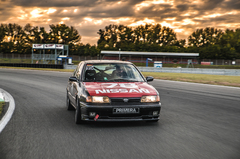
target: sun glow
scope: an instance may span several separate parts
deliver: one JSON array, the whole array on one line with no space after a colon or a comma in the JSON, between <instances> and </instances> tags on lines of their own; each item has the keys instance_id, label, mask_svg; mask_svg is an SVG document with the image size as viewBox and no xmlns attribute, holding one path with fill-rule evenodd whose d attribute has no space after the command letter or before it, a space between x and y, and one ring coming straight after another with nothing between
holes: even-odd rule
<instances>
[{"instance_id":1,"label":"sun glow","mask_svg":"<svg viewBox=\"0 0 240 159\"><path fill-rule=\"evenodd\" d=\"M148 23L153 23L154 25L155 21L156 20L145 18L144 20L140 21L138 21L129 25L130 26L134 27L140 25L144 25Z\"/></svg>"},{"instance_id":2,"label":"sun glow","mask_svg":"<svg viewBox=\"0 0 240 159\"><path fill-rule=\"evenodd\" d=\"M68 17L64 17L66 18L62 18L62 20L69 20L71 18Z\"/></svg>"},{"instance_id":3,"label":"sun glow","mask_svg":"<svg viewBox=\"0 0 240 159\"><path fill-rule=\"evenodd\" d=\"M84 21L80 23L79 22L79 26L81 26L85 24L90 24L93 25L91 24L99 25L97 24L102 24L105 19L98 20L87 17L84 18L85 21Z\"/></svg>"},{"instance_id":4,"label":"sun glow","mask_svg":"<svg viewBox=\"0 0 240 159\"><path fill-rule=\"evenodd\" d=\"M84 19L84 20L92 22L94 20L92 19L87 17L85 18Z\"/></svg>"},{"instance_id":5,"label":"sun glow","mask_svg":"<svg viewBox=\"0 0 240 159\"><path fill-rule=\"evenodd\" d=\"M165 26L173 29L176 28L176 27L172 25L172 22L171 24L165 21L159 23L163 26Z\"/></svg>"},{"instance_id":6,"label":"sun glow","mask_svg":"<svg viewBox=\"0 0 240 159\"><path fill-rule=\"evenodd\" d=\"M195 22L190 19L186 18L188 19L183 19L182 25L190 25L188 24L192 25L199 24L198 22Z\"/></svg>"},{"instance_id":7,"label":"sun glow","mask_svg":"<svg viewBox=\"0 0 240 159\"><path fill-rule=\"evenodd\" d=\"M147 7L151 5L162 4L168 4L173 5L174 3L174 1L172 0L156 0L148 1L150 0L146 1L145 1L136 5L135 6L136 10L138 10L138 11L142 9L143 7Z\"/></svg>"},{"instance_id":8,"label":"sun glow","mask_svg":"<svg viewBox=\"0 0 240 159\"><path fill-rule=\"evenodd\" d=\"M175 32L181 32L185 29L174 29Z\"/></svg>"},{"instance_id":9,"label":"sun glow","mask_svg":"<svg viewBox=\"0 0 240 159\"><path fill-rule=\"evenodd\" d=\"M102 20L96 20L95 19L94 24L102 24Z\"/></svg>"},{"instance_id":10,"label":"sun glow","mask_svg":"<svg viewBox=\"0 0 240 159\"><path fill-rule=\"evenodd\" d=\"M172 18L167 18L164 20L172 21L176 19L176 17Z\"/></svg>"},{"instance_id":11,"label":"sun glow","mask_svg":"<svg viewBox=\"0 0 240 159\"><path fill-rule=\"evenodd\" d=\"M203 18L214 18L218 16L222 16L224 14L215 13L217 14L214 14L203 16Z\"/></svg>"},{"instance_id":12,"label":"sun glow","mask_svg":"<svg viewBox=\"0 0 240 159\"><path fill-rule=\"evenodd\" d=\"M50 14L56 12L56 9L52 8L50 8L47 10L47 14Z\"/></svg>"},{"instance_id":13,"label":"sun glow","mask_svg":"<svg viewBox=\"0 0 240 159\"><path fill-rule=\"evenodd\" d=\"M42 14L41 16L42 13L40 9L38 8L39 9L35 9L31 12L29 13L31 14L33 18L37 18L43 16Z\"/></svg>"},{"instance_id":14,"label":"sun glow","mask_svg":"<svg viewBox=\"0 0 240 159\"><path fill-rule=\"evenodd\" d=\"M56 9L50 8L47 10L45 10L38 8L35 9L30 12L30 13L32 17L32 18L36 18L44 16L46 14L50 14L56 12Z\"/></svg>"},{"instance_id":15,"label":"sun glow","mask_svg":"<svg viewBox=\"0 0 240 159\"><path fill-rule=\"evenodd\" d=\"M199 5L205 3L201 0L192 0L191 3L194 4Z\"/></svg>"},{"instance_id":16,"label":"sun glow","mask_svg":"<svg viewBox=\"0 0 240 159\"><path fill-rule=\"evenodd\" d=\"M110 20L110 21L118 23L126 21L129 21L131 19L129 18L120 18L118 19L114 19Z\"/></svg>"}]
</instances>

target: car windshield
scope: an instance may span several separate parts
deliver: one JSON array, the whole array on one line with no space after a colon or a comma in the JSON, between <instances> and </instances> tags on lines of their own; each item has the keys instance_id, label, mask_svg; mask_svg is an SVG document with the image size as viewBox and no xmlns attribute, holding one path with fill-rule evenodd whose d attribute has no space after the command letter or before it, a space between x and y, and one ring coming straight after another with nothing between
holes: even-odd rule
<instances>
[{"instance_id":1,"label":"car windshield","mask_svg":"<svg viewBox=\"0 0 240 159\"><path fill-rule=\"evenodd\" d=\"M87 64L84 71L84 82L143 82L144 80L143 78L134 65L130 64L123 64L119 63L113 64L98 64L92 63L94 64Z\"/></svg>"}]
</instances>

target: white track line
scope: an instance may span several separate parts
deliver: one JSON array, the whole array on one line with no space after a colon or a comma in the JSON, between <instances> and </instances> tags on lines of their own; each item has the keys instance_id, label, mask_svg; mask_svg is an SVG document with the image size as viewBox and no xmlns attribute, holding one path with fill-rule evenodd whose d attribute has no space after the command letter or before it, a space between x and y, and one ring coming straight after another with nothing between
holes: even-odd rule
<instances>
[{"instance_id":1,"label":"white track line","mask_svg":"<svg viewBox=\"0 0 240 159\"><path fill-rule=\"evenodd\" d=\"M0 121L0 134L2 131L10 120L12 116L15 109L15 102L13 98L9 93L4 90L0 88L0 93L2 93L4 98L5 102L9 102L9 106L7 111Z\"/></svg>"}]
</instances>

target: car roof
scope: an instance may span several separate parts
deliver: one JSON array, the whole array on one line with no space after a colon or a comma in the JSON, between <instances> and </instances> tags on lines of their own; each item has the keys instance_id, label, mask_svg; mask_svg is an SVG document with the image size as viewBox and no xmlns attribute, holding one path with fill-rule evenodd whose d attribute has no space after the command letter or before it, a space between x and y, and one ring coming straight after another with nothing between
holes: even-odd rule
<instances>
[{"instance_id":1,"label":"car roof","mask_svg":"<svg viewBox=\"0 0 240 159\"><path fill-rule=\"evenodd\" d=\"M113 60L87 60L83 62L86 63L112 63L110 64L115 63L119 63L132 64L132 63L127 61Z\"/></svg>"}]
</instances>

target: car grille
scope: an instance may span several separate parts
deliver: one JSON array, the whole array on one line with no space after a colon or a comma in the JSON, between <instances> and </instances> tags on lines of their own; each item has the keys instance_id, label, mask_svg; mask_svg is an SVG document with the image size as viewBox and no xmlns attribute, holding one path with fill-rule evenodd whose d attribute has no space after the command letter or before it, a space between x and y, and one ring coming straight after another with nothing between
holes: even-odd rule
<instances>
[{"instance_id":1,"label":"car grille","mask_svg":"<svg viewBox=\"0 0 240 159\"><path fill-rule=\"evenodd\" d=\"M142 99L140 98L110 98L112 106L113 105L128 105L139 104L137 105L141 104L140 100Z\"/></svg>"}]
</instances>

